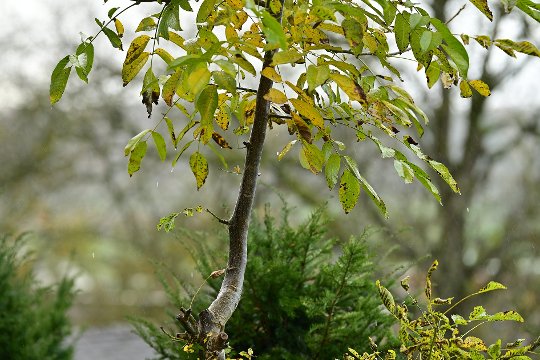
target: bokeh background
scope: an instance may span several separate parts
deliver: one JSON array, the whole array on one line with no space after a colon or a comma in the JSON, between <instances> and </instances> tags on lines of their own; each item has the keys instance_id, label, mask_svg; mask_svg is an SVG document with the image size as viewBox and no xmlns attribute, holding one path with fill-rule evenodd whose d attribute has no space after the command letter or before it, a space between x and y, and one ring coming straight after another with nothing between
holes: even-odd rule
<instances>
[{"instance_id":1,"label":"bokeh background","mask_svg":"<svg viewBox=\"0 0 540 360\"><path fill-rule=\"evenodd\" d=\"M32 232L31 248L37 252L38 275L44 283L51 283L66 274L76 275L79 293L71 315L75 324L85 327L104 326L124 322L127 315L143 316L158 322L166 320L167 300L154 273L156 263L164 264L187 281L200 282L185 244L191 241L185 234L157 232L158 218L199 205L225 217L234 205L239 177L214 158L209 179L201 191L195 191L195 181L184 161L171 168L171 153L164 165L152 149L143 161L142 171L129 178L123 149L127 141L144 128L153 126L163 108L158 107L150 120L138 96L138 86L121 87L120 70L125 55L110 47L105 37L96 40L96 55L89 85L83 87L73 73L62 101L51 108L48 98L49 77L58 60L75 49L83 33L91 36L98 30L93 17L105 19L109 8L127 3L74 0L26 1L0 1L0 12L5 20L0 23L0 162L0 233ZM302 222L312 210L326 203L331 222L330 234L345 239L369 226L381 229L369 239L381 278L424 271L436 257L442 265L435 276L436 290L441 297L466 295L493 279L508 285L509 291L481 299L490 312L517 309L527 322L516 327L498 326L497 335L532 337L540 332L540 158L540 59L519 55L514 60L495 48L488 52L471 41L471 79L482 78L493 89L490 98L461 99L457 88L445 90L438 84L428 92L422 70L417 72L412 62L396 59L396 66L405 72L406 86L431 119L421 143L428 155L447 164L462 189L459 196L439 182L444 206L440 206L419 183L404 185L396 174L391 161L383 160L373 145L356 142L354 135L343 134L362 171L387 203L391 217L385 220L364 193L355 210L346 216L341 211L335 191L328 191L323 177L317 177L299 166L297 154L292 152L278 164L276 155L288 141L286 130L270 132L261 173L255 216L260 216L268 202L277 213L285 198L295 221ZM540 46L540 27L512 13L490 24L470 3L450 24L453 29L500 38L530 39ZM215 232L220 226L209 214L177 218L177 228ZM449 20L467 1L433 1L432 14ZM151 4L142 4L123 17L128 40L142 15L154 12ZM242 150L235 149L227 157L229 168L241 164ZM219 249L225 246L208 237L209 246Z\"/></svg>"}]
</instances>

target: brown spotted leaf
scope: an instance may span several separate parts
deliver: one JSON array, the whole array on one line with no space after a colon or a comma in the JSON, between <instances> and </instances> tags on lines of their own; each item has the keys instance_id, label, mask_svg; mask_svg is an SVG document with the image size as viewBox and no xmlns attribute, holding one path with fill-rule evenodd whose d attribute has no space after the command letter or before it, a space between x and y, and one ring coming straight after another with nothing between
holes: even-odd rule
<instances>
[{"instance_id":1,"label":"brown spotted leaf","mask_svg":"<svg viewBox=\"0 0 540 360\"><path fill-rule=\"evenodd\" d=\"M228 143L219 133L215 132L212 135L212 139L222 148L232 149L230 145Z\"/></svg>"}]
</instances>

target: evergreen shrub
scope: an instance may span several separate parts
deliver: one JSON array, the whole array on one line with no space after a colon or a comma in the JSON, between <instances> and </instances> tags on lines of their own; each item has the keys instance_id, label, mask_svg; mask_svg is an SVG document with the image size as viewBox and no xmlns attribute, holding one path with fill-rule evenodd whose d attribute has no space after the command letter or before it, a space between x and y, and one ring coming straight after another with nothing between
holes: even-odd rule
<instances>
[{"instance_id":1,"label":"evergreen shrub","mask_svg":"<svg viewBox=\"0 0 540 360\"><path fill-rule=\"evenodd\" d=\"M73 354L73 347L65 341L71 332L71 326L67 314L75 296L74 287L74 279L65 277L57 285L44 287L39 285L33 272L30 253L21 251L25 242L24 235L15 238L5 235L0 235L0 359L19 360L62 360L71 359Z\"/></svg>"},{"instance_id":2,"label":"evergreen shrub","mask_svg":"<svg viewBox=\"0 0 540 360\"><path fill-rule=\"evenodd\" d=\"M374 266L365 244L366 232L359 237L352 237L344 244L327 234L327 224L320 211L314 213L307 222L297 227L290 226L286 209L280 222L266 214L263 222L254 222L249 235L249 256L242 299L237 310L229 321L225 330L230 336L230 344L233 349L241 350L252 349L258 359L333 359L341 357L351 345L360 350L369 351L369 337L388 346L395 345L390 329L394 319L388 314L383 312L373 277ZM198 269L203 277L208 277L208 291L198 291L191 305L193 291L176 278L167 281L164 271L160 271L160 277L173 304L178 307L190 308L195 312L206 307L219 289L219 279L212 279L211 273L224 267L225 259L210 252L201 245L203 241L194 241L199 248L192 253L198 262ZM161 358L172 359L197 358L197 351L188 344L174 341L175 332L181 328L161 330L149 321L138 319L133 321L138 334L160 354Z\"/></svg>"}]
</instances>

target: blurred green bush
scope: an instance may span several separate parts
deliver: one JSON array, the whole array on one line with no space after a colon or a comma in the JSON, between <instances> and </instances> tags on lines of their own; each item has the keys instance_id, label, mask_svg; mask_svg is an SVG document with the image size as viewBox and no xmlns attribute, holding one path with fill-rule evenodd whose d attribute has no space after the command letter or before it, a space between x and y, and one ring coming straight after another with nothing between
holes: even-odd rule
<instances>
[{"instance_id":1,"label":"blurred green bush","mask_svg":"<svg viewBox=\"0 0 540 360\"><path fill-rule=\"evenodd\" d=\"M0 235L0 359L19 360L58 360L71 359L73 354L73 346L67 342L67 338L71 333L71 327L67 314L75 296L73 279L66 277L54 286L43 287L38 284L32 266L30 253L22 251L25 241L25 235L14 237L6 235Z\"/></svg>"}]
</instances>

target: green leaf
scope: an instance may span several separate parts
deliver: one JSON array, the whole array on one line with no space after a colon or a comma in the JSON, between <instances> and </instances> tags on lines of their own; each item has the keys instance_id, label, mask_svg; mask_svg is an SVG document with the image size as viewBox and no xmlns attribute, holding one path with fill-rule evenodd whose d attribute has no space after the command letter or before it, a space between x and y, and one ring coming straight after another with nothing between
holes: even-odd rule
<instances>
[{"instance_id":1,"label":"green leaf","mask_svg":"<svg viewBox=\"0 0 540 360\"><path fill-rule=\"evenodd\" d=\"M80 79L87 83L88 83L88 76L91 71L93 65L94 53L94 48L92 43L82 42L78 47L76 51L76 55L78 59L78 65L75 69Z\"/></svg>"},{"instance_id":2,"label":"green leaf","mask_svg":"<svg viewBox=\"0 0 540 360\"><path fill-rule=\"evenodd\" d=\"M329 77L330 73L330 67L326 64L317 66L313 65L309 65L306 73L306 77L308 85L308 90L310 93L317 87L325 83Z\"/></svg>"},{"instance_id":3,"label":"green leaf","mask_svg":"<svg viewBox=\"0 0 540 360\"><path fill-rule=\"evenodd\" d=\"M124 153L126 157L127 156L131 153L142 138L144 136L148 133L152 131L151 129L147 129L142 131L138 134L129 140L127 144L124 149Z\"/></svg>"},{"instance_id":4,"label":"green leaf","mask_svg":"<svg viewBox=\"0 0 540 360\"><path fill-rule=\"evenodd\" d=\"M122 51L123 50L122 45L122 43L120 37L112 30L104 26L104 24L100 20L96 18L95 20L96 22L100 27L103 32L107 37L114 48L117 48Z\"/></svg>"},{"instance_id":5,"label":"green leaf","mask_svg":"<svg viewBox=\"0 0 540 360\"><path fill-rule=\"evenodd\" d=\"M191 145L194 141L195 140L191 140L184 145L176 156L172 163L172 164L173 169L176 165L176 164L182 155Z\"/></svg>"},{"instance_id":6,"label":"green leaf","mask_svg":"<svg viewBox=\"0 0 540 360\"><path fill-rule=\"evenodd\" d=\"M140 169L141 162L145 155L147 150L147 141L139 141L136 145L132 151L131 150L130 157L128 163L128 174L131 176Z\"/></svg>"},{"instance_id":7,"label":"green leaf","mask_svg":"<svg viewBox=\"0 0 540 360\"><path fill-rule=\"evenodd\" d=\"M345 160L349 169L352 171L355 176L361 183L364 189L370 196L372 200L383 214L386 217L388 217L388 213L384 202L369 183L367 181L360 173L353 159L346 155L342 156Z\"/></svg>"},{"instance_id":8,"label":"green leaf","mask_svg":"<svg viewBox=\"0 0 540 360\"><path fill-rule=\"evenodd\" d=\"M325 166L325 175L326 179L329 189L333 189L337 182L340 169L341 165L341 158L338 154L332 153L328 159Z\"/></svg>"},{"instance_id":9,"label":"green leaf","mask_svg":"<svg viewBox=\"0 0 540 360\"><path fill-rule=\"evenodd\" d=\"M460 193L460 191L457 185L457 183L450 173L447 167L443 164L434 160L430 159L429 158L428 163L443 179L450 187L455 193Z\"/></svg>"},{"instance_id":10,"label":"green leaf","mask_svg":"<svg viewBox=\"0 0 540 360\"><path fill-rule=\"evenodd\" d=\"M169 232L175 228L175 218L180 215L178 214L180 213L174 212L165 217L161 218L157 226L157 230L159 231L163 229L165 232Z\"/></svg>"},{"instance_id":11,"label":"green leaf","mask_svg":"<svg viewBox=\"0 0 540 360\"><path fill-rule=\"evenodd\" d=\"M236 93L236 85L237 87L236 81L233 77L226 72L224 71L213 71L212 74L215 84L219 86L219 88L226 90L232 94Z\"/></svg>"},{"instance_id":12,"label":"green leaf","mask_svg":"<svg viewBox=\"0 0 540 360\"><path fill-rule=\"evenodd\" d=\"M153 131L152 132L152 137L153 139L161 161L164 161L166 158L166 145L165 141L163 137L160 133Z\"/></svg>"},{"instance_id":13,"label":"green leaf","mask_svg":"<svg viewBox=\"0 0 540 360\"><path fill-rule=\"evenodd\" d=\"M490 281L487 285L481 288L476 294L479 294L495 290L507 289L507 287L500 283L494 281Z\"/></svg>"},{"instance_id":14,"label":"green leaf","mask_svg":"<svg viewBox=\"0 0 540 360\"><path fill-rule=\"evenodd\" d=\"M357 178L353 175L349 169L345 169L341 177L339 191L339 199L343 209L347 215L355 206L358 200L360 193L360 184Z\"/></svg>"},{"instance_id":15,"label":"green leaf","mask_svg":"<svg viewBox=\"0 0 540 360\"><path fill-rule=\"evenodd\" d=\"M206 126L212 124L214 119L214 115L218 105L218 99L217 86L213 85L207 85L201 92L198 97L196 101L196 108L199 112L201 117L201 125Z\"/></svg>"},{"instance_id":16,"label":"green leaf","mask_svg":"<svg viewBox=\"0 0 540 360\"><path fill-rule=\"evenodd\" d=\"M176 135L175 136L174 126L172 122L169 117L164 117L164 122L165 120L171 139L172 143L175 149L176 149L178 141Z\"/></svg>"},{"instance_id":17,"label":"green leaf","mask_svg":"<svg viewBox=\"0 0 540 360\"><path fill-rule=\"evenodd\" d=\"M168 3L163 10L161 16L158 27L158 37L161 37L167 40L169 39L169 29L180 31L181 29L180 22L178 5L174 1Z\"/></svg>"},{"instance_id":18,"label":"green leaf","mask_svg":"<svg viewBox=\"0 0 540 360\"><path fill-rule=\"evenodd\" d=\"M395 305L395 301L392 295L389 290L382 285L381 284L379 280L376 280L376 285L378 289L381 300L388 311L392 314L394 314L396 309Z\"/></svg>"},{"instance_id":19,"label":"green leaf","mask_svg":"<svg viewBox=\"0 0 540 360\"><path fill-rule=\"evenodd\" d=\"M394 167L399 176L403 179L405 183L412 183L412 182L414 178L414 171L406 162L395 159L394 162Z\"/></svg>"},{"instance_id":20,"label":"green leaf","mask_svg":"<svg viewBox=\"0 0 540 360\"><path fill-rule=\"evenodd\" d=\"M407 48L409 44L409 39L410 29L409 22L403 13L398 13L395 20L394 30L394 34L396 39L396 43L400 52L404 52ZM407 15L408 17L408 12Z\"/></svg>"},{"instance_id":21,"label":"green leaf","mask_svg":"<svg viewBox=\"0 0 540 360\"><path fill-rule=\"evenodd\" d=\"M439 32L432 32L428 30L427 30L422 33L422 34L420 38L420 46L422 51L425 52L432 50L438 47L442 42L442 38Z\"/></svg>"},{"instance_id":22,"label":"green leaf","mask_svg":"<svg viewBox=\"0 0 540 360\"><path fill-rule=\"evenodd\" d=\"M440 67L438 61L432 61L425 71L426 78L428 87L429 88L431 89L438 80L441 72Z\"/></svg>"},{"instance_id":23,"label":"green leaf","mask_svg":"<svg viewBox=\"0 0 540 360\"><path fill-rule=\"evenodd\" d=\"M205 23L216 5L216 0L205 0L202 2L196 17L196 21L198 24Z\"/></svg>"},{"instance_id":24,"label":"green leaf","mask_svg":"<svg viewBox=\"0 0 540 360\"><path fill-rule=\"evenodd\" d=\"M492 359L500 359L501 353L501 339L498 339L495 343L489 346L488 351L488 355L490 355Z\"/></svg>"},{"instance_id":25,"label":"green leaf","mask_svg":"<svg viewBox=\"0 0 540 360\"><path fill-rule=\"evenodd\" d=\"M205 157L201 153L197 151L191 155L190 160L190 167L195 177L197 185L197 190L199 190L204 184L208 175L209 170L208 169L208 163Z\"/></svg>"},{"instance_id":26,"label":"green leaf","mask_svg":"<svg viewBox=\"0 0 540 360\"><path fill-rule=\"evenodd\" d=\"M493 19L493 15L491 11L488 6L487 0L468 0L477 7L491 22Z\"/></svg>"},{"instance_id":27,"label":"green leaf","mask_svg":"<svg viewBox=\"0 0 540 360\"><path fill-rule=\"evenodd\" d=\"M241 55L239 54L234 54L236 55L229 60L231 60L235 63L237 64L243 69L255 76L257 72L252 64Z\"/></svg>"},{"instance_id":28,"label":"green leaf","mask_svg":"<svg viewBox=\"0 0 540 360\"><path fill-rule=\"evenodd\" d=\"M262 29L265 35L267 43L270 48L275 48L275 46L279 46L281 49L286 50L288 46L284 30L280 23L268 12L264 9L262 12Z\"/></svg>"},{"instance_id":29,"label":"green leaf","mask_svg":"<svg viewBox=\"0 0 540 360\"><path fill-rule=\"evenodd\" d=\"M469 65L469 59L468 54L462 43L452 34L446 25L438 19L434 18L431 18L431 23L437 30L441 34L442 38L447 44L442 46L454 62L456 66L462 77L467 78Z\"/></svg>"},{"instance_id":30,"label":"green leaf","mask_svg":"<svg viewBox=\"0 0 540 360\"><path fill-rule=\"evenodd\" d=\"M540 22L540 6L536 3L533 2L529 0L517 0L516 7L538 22Z\"/></svg>"},{"instance_id":31,"label":"green leaf","mask_svg":"<svg viewBox=\"0 0 540 360\"><path fill-rule=\"evenodd\" d=\"M467 325L468 323L469 322L460 315L454 314L455 315L451 315L452 321L453 319L454 324L459 325Z\"/></svg>"},{"instance_id":32,"label":"green leaf","mask_svg":"<svg viewBox=\"0 0 540 360\"><path fill-rule=\"evenodd\" d=\"M50 101L51 105L54 104L60 100L65 90L67 83L71 70L72 66L67 66L70 62L69 56L66 56L60 60L53 71L51 76L50 89Z\"/></svg>"},{"instance_id":33,"label":"green leaf","mask_svg":"<svg viewBox=\"0 0 540 360\"><path fill-rule=\"evenodd\" d=\"M304 56L296 50L295 49L291 49L289 50L285 50L275 53L272 60L271 66L290 63L294 63L301 59Z\"/></svg>"}]
</instances>

